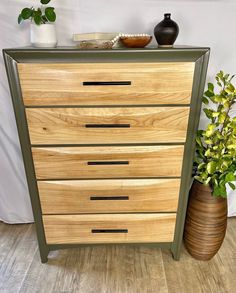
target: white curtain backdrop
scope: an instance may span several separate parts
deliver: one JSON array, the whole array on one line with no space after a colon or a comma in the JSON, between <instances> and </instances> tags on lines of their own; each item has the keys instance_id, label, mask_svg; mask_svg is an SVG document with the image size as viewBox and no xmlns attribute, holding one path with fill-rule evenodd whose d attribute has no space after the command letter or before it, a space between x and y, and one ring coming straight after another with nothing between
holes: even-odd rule
<instances>
[{"instance_id":1,"label":"white curtain backdrop","mask_svg":"<svg viewBox=\"0 0 236 293\"><path fill-rule=\"evenodd\" d=\"M146 0L52 0L51 5L56 7L57 17L57 26L59 45L73 45L72 38L73 33L102 31L103 32L152 33L155 25L162 20L164 12L171 12L173 19L177 21L180 27L180 33L176 44L203 46L210 46L212 50L207 80L211 80L220 69L232 74L236 73L236 36L235 32L236 22L236 0L174 0L170 1ZM13 111L2 55L0 55L0 220L9 223L25 223L33 221L31 206L26 181ZM35 6L40 0L0 0L0 48L20 47L29 45L29 22L18 26L17 18L21 8ZM229 191L228 202L229 216L236 215L236 192ZM205 125L203 118L200 125Z\"/></svg>"}]
</instances>

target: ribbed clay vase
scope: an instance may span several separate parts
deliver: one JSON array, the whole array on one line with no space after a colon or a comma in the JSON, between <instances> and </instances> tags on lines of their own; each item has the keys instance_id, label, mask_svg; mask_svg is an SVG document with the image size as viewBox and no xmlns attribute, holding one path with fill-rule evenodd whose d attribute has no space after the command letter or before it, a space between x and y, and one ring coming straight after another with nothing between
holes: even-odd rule
<instances>
[{"instance_id":1,"label":"ribbed clay vase","mask_svg":"<svg viewBox=\"0 0 236 293\"><path fill-rule=\"evenodd\" d=\"M223 242L225 236L227 224L227 200L224 198L211 196L212 190L210 186L203 185L195 180L190 191L188 207L186 217L184 236L184 240L185 246L191 256L199 260L210 260L219 250Z\"/></svg>"}]
</instances>

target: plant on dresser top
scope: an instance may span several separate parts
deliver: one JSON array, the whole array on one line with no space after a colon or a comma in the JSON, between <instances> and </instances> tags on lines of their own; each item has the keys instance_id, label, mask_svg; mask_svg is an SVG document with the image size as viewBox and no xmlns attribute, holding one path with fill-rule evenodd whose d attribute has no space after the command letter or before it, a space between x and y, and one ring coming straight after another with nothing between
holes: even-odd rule
<instances>
[{"instance_id":1,"label":"plant on dresser top","mask_svg":"<svg viewBox=\"0 0 236 293\"><path fill-rule=\"evenodd\" d=\"M208 82L208 88L204 95L202 100L205 105L203 110L209 122L205 130L198 130L196 138L196 157L194 165L195 171L194 182L191 188L185 228L185 233L184 237L186 247L192 256L198 259L205 260L211 259L218 251L224 239L227 223L227 203L226 198L227 194L226 187L227 183L234 191L236 178L236 118L231 115L232 109L236 102L236 90L232 82L233 77L220 71L216 76L217 85L219 86L219 90L216 94L214 85Z\"/></svg>"},{"instance_id":2,"label":"plant on dresser top","mask_svg":"<svg viewBox=\"0 0 236 293\"><path fill-rule=\"evenodd\" d=\"M57 43L56 31L54 23L56 19L55 7L44 7L52 0L40 0L41 7L35 8L33 6L29 8L24 8L21 12L18 17L18 23L20 24L26 20L31 20L31 44L36 47L55 47Z\"/></svg>"}]
</instances>

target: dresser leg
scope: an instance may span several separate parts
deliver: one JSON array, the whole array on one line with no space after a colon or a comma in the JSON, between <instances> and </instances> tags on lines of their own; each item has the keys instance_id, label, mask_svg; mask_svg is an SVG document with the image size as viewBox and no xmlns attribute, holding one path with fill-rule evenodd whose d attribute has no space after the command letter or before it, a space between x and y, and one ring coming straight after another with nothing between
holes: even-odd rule
<instances>
[{"instance_id":1,"label":"dresser leg","mask_svg":"<svg viewBox=\"0 0 236 293\"><path fill-rule=\"evenodd\" d=\"M41 262L43 263L47 263L48 259L49 249L47 248L43 248L45 249L40 249L40 254Z\"/></svg>"},{"instance_id":2,"label":"dresser leg","mask_svg":"<svg viewBox=\"0 0 236 293\"><path fill-rule=\"evenodd\" d=\"M47 263L48 261L48 257L47 256L43 256L43 258L41 255L41 263Z\"/></svg>"},{"instance_id":3,"label":"dresser leg","mask_svg":"<svg viewBox=\"0 0 236 293\"><path fill-rule=\"evenodd\" d=\"M174 260L179 261L180 259L180 254L181 250L180 249L176 249L175 247L173 248L171 248L171 250L172 256Z\"/></svg>"}]
</instances>

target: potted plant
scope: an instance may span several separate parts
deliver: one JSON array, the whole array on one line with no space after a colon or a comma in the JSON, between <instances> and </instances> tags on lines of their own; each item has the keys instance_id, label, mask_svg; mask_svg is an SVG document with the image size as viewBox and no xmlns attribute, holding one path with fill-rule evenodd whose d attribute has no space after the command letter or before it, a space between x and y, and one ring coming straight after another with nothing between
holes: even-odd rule
<instances>
[{"instance_id":1,"label":"potted plant","mask_svg":"<svg viewBox=\"0 0 236 293\"><path fill-rule=\"evenodd\" d=\"M31 7L22 9L22 10L18 17L18 22L19 24L26 20L30 20L31 22L30 36L31 44L36 47L56 47L57 43L56 31L54 23L56 19L56 15L53 7L45 7L44 5L48 4L52 0L40 0L42 5L38 8Z\"/></svg>"},{"instance_id":2,"label":"potted plant","mask_svg":"<svg viewBox=\"0 0 236 293\"><path fill-rule=\"evenodd\" d=\"M202 260L209 260L217 253L223 241L225 235L227 223L227 204L226 195L227 197L226 185L235 190L234 182L236 179L236 118L232 116L232 108L236 101L236 90L232 82L233 77L220 71L216 76L216 82L220 89L216 92L213 83L208 83L208 88L202 99L204 106L203 110L209 122L205 130L198 130L196 138L196 156L194 164L194 181L190 193L185 225L184 240L186 248L194 258Z\"/></svg>"}]
</instances>

